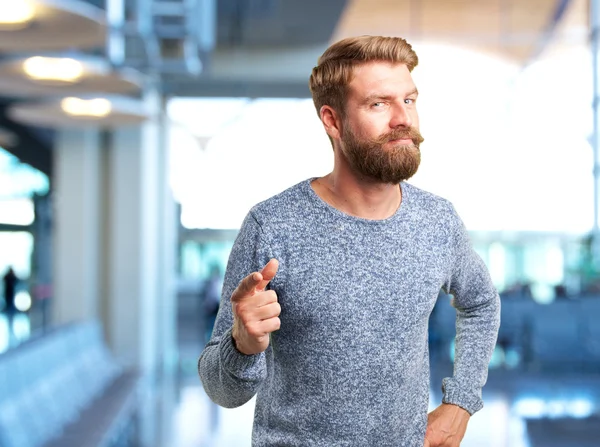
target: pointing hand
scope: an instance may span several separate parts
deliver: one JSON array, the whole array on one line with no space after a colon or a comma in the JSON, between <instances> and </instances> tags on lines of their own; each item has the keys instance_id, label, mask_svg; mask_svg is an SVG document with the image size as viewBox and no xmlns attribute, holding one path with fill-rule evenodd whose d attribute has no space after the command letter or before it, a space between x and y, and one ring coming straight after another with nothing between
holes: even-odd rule
<instances>
[{"instance_id":1,"label":"pointing hand","mask_svg":"<svg viewBox=\"0 0 600 447\"><path fill-rule=\"evenodd\" d=\"M234 321L232 335L237 349L242 353L248 355L256 354L265 351L269 344L270 333L280 329L280 322L279 315L281 311L275 291L264 289L275 276L279 265L277 259L271 259L260 272L255 272L249 275L242 280L232 294L231 299Z\"/></svg>"}]
</instances>

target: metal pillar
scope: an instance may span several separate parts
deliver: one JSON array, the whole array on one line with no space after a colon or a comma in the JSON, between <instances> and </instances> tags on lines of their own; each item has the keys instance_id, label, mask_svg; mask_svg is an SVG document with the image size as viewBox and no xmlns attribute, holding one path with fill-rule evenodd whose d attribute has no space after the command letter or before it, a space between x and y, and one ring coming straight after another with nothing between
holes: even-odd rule
<instances>
[{"instance_id":1,"label":"metal pillar","mask_svg":"<svg viewBox=\"0 0 600 447\"><path fill-rule=\"evenodd\" d=\"M111 64L116 67L120 67L124 65L125 61L125 35L123 29L124 29L126 12L125 9L125 0L106 0L106 12L109 25L109 31L106 44L106 54Z\"/></svg>"},{"instance_id":2,"label":"metal pillar","mask_svg":"<svg viewBox=\"0 0 600 447\"><path fill-rule=\"evenodd\" d=\"M107 16L110 28L109 37L107 44L107 55L113 66L128 66L155 74L175 73L196 76L202 72L204 63L216 45L216 23L217 19L216 0L106 0Z\"/></svg>"},{"instance_id":3,"label":"metal pillar","mask_svg":"<svg viewBox=\"0 0 600 447\"><path fill-rule=\"evenodd\" d=\"M590 14L591 44L593 63L593 130L592 140L593 158L594 194L594 216L592 232L592 253L594 266L600 267L600 75L599 71L600 55L600 0L590 0Z\"/></svg>"}]
</instances>

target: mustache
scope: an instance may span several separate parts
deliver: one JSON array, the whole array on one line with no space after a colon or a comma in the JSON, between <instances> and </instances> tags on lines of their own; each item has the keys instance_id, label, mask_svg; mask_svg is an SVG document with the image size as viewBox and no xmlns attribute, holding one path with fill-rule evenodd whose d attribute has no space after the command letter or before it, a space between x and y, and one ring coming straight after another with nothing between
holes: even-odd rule
<instances>
[{"instance_id":1,"label":"mustache","mask_svg":"<svg viewBox=\"0 0 600 447\"><path fill-rule=\"evenodd\" d=\"M388 133L382 135L377 138L376 143L383 144L395 140L404 139L408 139L412 140L415 146L419 146L424 140L419 131L416 128L412 127L407 129L405 128L397 128Z\"/></svg>"}]
</instances>

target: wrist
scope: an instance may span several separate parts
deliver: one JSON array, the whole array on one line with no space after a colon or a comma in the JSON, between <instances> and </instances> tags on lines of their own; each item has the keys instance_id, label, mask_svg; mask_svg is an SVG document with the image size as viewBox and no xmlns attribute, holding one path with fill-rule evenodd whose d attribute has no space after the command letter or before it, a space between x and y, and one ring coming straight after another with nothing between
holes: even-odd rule
<instances>
[{"instance_id":1,"label":"wrist","mask_svg":"<svg viewBox=\"0 0 600 447\"><path fill-rule=\"evenodd\" d=\"M245 349L242 339L243 338L239 335L239 331L237 330L237 326L235 323L234 325L231 332L231 338L233 347L240 353L244 355L251 355L247 349Z\"/></svg>"},{"instance_id":2,"label":"wrist","mask_svg":"<svg viewBox=\"0 0 600 447\"><path fill-rule=\"evenodd\" d=\"M237 350L241 352L240 349L240 341L236 323L234 325L231 332L231 338L233 347Z\"/></svg>"},{"instance_id":3,"label":"wrist","mask_svg":"<svg viewBox=\"0 0 600 447\"><path fill-rule=\"evenodd\" d=\"M456 404L448 403L442 403L441 406L447 409L446 410L446 411L451 412L457 417L461 418L470 419L471 415L470 414L467 410Z\"/></svg>"}]
</instances>

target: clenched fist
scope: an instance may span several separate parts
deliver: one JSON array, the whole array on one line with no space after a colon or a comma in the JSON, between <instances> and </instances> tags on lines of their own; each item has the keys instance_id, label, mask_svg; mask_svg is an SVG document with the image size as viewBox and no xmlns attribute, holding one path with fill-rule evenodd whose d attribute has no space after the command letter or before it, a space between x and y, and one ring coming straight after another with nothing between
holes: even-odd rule
<instances>
[{"instance_id":1,"label":"clenched fist","mask_svg":"<svg viewBox=\"0 0 600 447\"><path fill-rule=\"evenodd\" d=\"M271 259L261 271L253 273L243 279L232 294L231 299L234 320L232 334L237 350L246 355L256 354L265 351L269 345L270 333L280 329L280 321L279 317L281 310L275 291L265 289L269 282L275 277L279 265L277 259Z\"/></svg>"}]
</instances>

